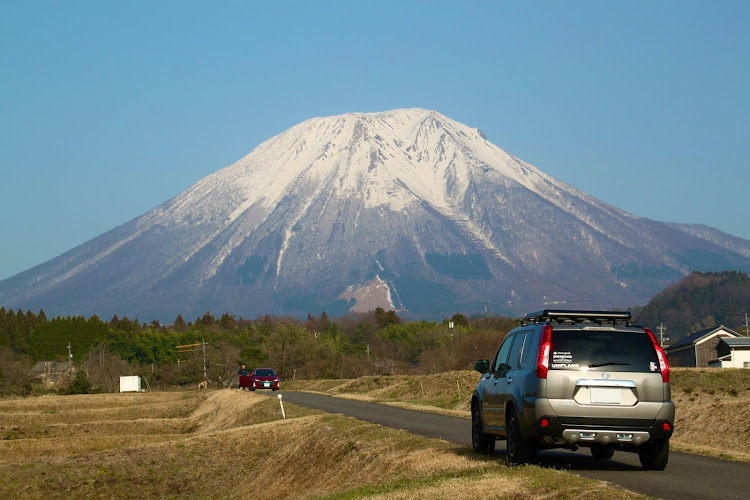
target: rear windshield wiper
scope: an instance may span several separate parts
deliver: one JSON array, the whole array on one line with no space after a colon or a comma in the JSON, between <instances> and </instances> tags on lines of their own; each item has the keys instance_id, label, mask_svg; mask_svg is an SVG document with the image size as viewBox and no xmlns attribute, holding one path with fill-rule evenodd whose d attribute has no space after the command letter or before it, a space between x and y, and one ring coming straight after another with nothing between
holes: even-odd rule
<instances>
[{"instance_id":1,"label":"rear windshield wiper","mask_svg":"<svg viewBox=\"0 0 750 500\"><path fill-rule=\"evenodd\" d=\"M613 365L630 365L630 363L624 362L618 362L614 361L616 362L606 362L592 363L588 365L589 368L606 366Z\"/></svg>"}]
</instances>

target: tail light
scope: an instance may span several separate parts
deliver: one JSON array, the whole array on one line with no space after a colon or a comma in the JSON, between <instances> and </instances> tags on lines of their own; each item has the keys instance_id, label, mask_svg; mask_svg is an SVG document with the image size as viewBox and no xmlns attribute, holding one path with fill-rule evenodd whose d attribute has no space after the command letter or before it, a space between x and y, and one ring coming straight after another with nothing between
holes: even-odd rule
<instances>
[{"instance_id":1,"label":"tail light","mask_svg":"<svg viewBox=\"0 0 750 500\"><path fill-rule=\"evenodd\" d=\"M546 379L549 368L549 359L551 344L551 340L552 326L548 325L542 326L542 333L539 354L537 360L536 374L541 379Z\"/></svg>"},{"instance_id":2,"label":"tail light","mask_svg":"<svg viewBox=\"0 0 750 500\"><path fill-rule=\"evenodd\" d=\"M670 371L666 355L652 331L648 328L644 328L644 330L649 336L654 346L656 352L663 381L664 383L669 382L670 378Z\"/></svg>"}]
</instances>

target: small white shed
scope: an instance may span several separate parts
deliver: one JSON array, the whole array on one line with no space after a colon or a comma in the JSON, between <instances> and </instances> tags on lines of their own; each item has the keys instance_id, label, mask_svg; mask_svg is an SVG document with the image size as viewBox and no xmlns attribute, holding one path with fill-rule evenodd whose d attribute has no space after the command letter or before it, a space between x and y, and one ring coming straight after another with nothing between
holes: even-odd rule
<instances>
[{"instance_id":1,"label":"small white shed","mask_svg":"<svg viewBox=\"0 0 750 500\"><path fill-rule=\"evenodd\" d=\"M120 392L141 392L141 376L120 376Z\"/></svg>"}]
</instances>

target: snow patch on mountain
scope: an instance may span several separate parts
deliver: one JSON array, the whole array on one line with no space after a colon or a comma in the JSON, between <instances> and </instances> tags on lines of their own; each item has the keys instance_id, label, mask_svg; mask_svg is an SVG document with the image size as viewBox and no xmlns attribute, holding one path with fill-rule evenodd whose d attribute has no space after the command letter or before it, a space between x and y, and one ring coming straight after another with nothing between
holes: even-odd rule
<instances>
[{"instance_id":1,"label":"snow patch on mountain","mask_svg":"<svg viewBox=\"0 0 750 500\"><path fill-rule=\"evenodd\" d=\"M380 307L386 310L394 310L397 312L404 310L395 305L393 299L390 286L377 274L375 278L365 285L357 286L350 286L337 297L341 299L355 302L348 310L353 313L370 311Z\"/></svg>"}]
</instances>

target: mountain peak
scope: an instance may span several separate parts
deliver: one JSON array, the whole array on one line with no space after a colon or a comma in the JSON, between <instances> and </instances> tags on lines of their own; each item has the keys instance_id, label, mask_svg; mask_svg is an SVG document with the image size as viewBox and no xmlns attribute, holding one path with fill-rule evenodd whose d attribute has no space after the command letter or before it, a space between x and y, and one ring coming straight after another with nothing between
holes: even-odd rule
<instances>
[{"instance_id":1,"label":"mountain peak","mask_svg":"<svg viewBox=\"0 0 750 500\"><path fill-rule=\"evenodd\" d=\"M409 108L376 113L354 113L309 119L266 141L237 162L206 177L161 206L46 263L0 283L0 305L33 309L42 308L49 314L115 314L170 320L178 315L197 316L208 310L226 310L247 317L265 313L305 315L326 310L330 316L372 307L395 308L416 315L431 316L483 310L489 300L497 312L517 313L544 306L623 307L646 302L651 295L687 272L719 262L738 270L750 270L750 242L734 239L730 242L709 231L692 231L632 216L562 183L489 142L482 133L432 110Z\"/></svg>"}]
</instances>

